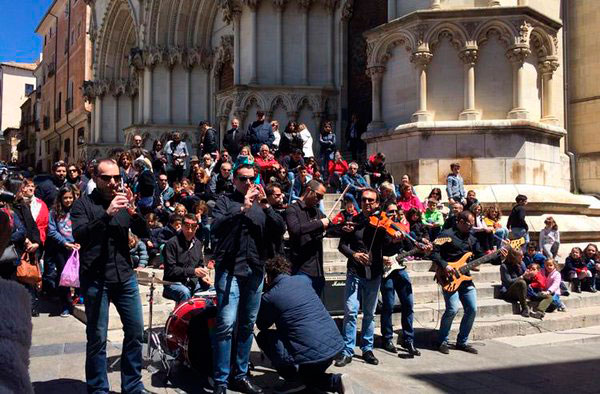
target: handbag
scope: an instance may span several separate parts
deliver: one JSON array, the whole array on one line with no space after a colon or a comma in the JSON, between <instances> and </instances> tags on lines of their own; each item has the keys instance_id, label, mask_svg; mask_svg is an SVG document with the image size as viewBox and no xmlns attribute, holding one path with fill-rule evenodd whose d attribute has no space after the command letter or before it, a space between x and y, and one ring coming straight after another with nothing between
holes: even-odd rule
<instances>
[{"instance_id":1,"label":"handbag","mask_svg":"<svg viewBox=\"0 0 600 394\"><path fill-rule=\"evenodd\" d=\"M0 266L6 264L10 264L14 266L18 259L18 255L16 251L16 249L14 245L10 245L5 248L5 249L3 253L0 257Z\"/></svg>"},{"instance_id":2,"label":"handbag","mask_svg":"<svg viewBox=\"0 0 600 394\"><path fill-rule=\"evenodd\" d=\"M21 258L21 264L17 268L16 276L18 281L25 284L36 285L42 281L42 277L40 268L36 258L34 258L35 262L31 263L29 253L25 252Z\"/></svg>"},{"instance_id":3,"label":"handbag","mask_svg":"<svg viewBox=\"0 0 600 394\"><path fill-rule=\"evenodd\" d=\"M66 287L80 288L79 273L79 254L78 250L73 250L63 269L60 279L59 286Z\"/></svg>"}]
</instances>

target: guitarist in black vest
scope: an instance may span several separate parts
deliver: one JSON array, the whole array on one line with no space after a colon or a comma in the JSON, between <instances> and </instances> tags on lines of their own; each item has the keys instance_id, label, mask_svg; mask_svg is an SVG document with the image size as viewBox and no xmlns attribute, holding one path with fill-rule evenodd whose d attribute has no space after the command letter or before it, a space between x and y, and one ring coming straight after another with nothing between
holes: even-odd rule
<instances>
[{"instance_id":1,"label":"guitarist in black vest","mask_svg":"<svg viewBox=\"0 0 600 394\"><path fill-rule=\"evenodd\" d=\"M477 306L476 288L471 280L461 283L457 290L453 292L443 291L446 309L442 317L439 332L439 351L444 354L449 354L448 339L453 320L458 311L460 301L464 310L457 339L456 349L475 354L479 353L476 348L468 344L468 338L476 316ZM476 220L470 211L464 211L458 214L455 227L443 231L434 242L434 250L431 256L434 263L449 274L455 274L456 270L447 263L458 261L466 252L472 252L474 259L483 256L483 251L479 243L470 231Z\"/></svg>"},{"instance_id":2,"label":"guitarist in black vest","mask_svg":"<svg viewBox=\"0 0 600 394\"><path fill-rule=\"evenodd\" d=\"M397 353L396 346L393 341L393 329L392 316L395 299L395 293L397 294L401 304L401 315L402 337L401 346L408 351L409 355L413 357L421 355L420 351L414 347L414 336L413 319L414 313L413 306L414 304L412 286L409 274L404 265L393 265L396 258L386 256L397 256L402 253L407 253L406 257L419 251L431 252L431 246L423 245L417 245L425 249L421 249L414 245L406 238L402 240L398 240L384 247L384 265L389 266L390 271L386 276L385 269L380 289L382 297L381 324L381 328L383 340L383 349L392 353ZM398 206L394 203L385 204L385 212L388 217L400 224L398 218Z\"/></svg>"}]
</instances>

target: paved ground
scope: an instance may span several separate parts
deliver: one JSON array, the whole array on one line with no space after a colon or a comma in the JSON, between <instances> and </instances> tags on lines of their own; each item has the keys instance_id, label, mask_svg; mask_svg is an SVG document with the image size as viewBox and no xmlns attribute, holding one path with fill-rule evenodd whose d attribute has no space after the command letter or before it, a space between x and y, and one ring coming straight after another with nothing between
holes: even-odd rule
<instances>
[{"instance_id":1,"label":"paved ground","mask_svg":"<svg viewBox=\"0 0 600 394\"><path fill-rule=\"evenodd\" d=\"M446 356L431 349L423 349L423 356L408 360L404 352L397 356L376 349L376 354L380 359L380 366L367 365L357 356L349 366L342 369L331 367L331 372L343 372L351 376L353 393L434 392L512 392L564 392L573 391L595 393L600 391L597 377L600 371L600 327L590 327L569 332L541 334L535 336L512 339L501 338L473 344L481 351L477 356L455 351ZM85 348L85 326L73 317L62 318L44 313L33 321L34 327L31 354L30 375L37 394L70 394L85 393L84 372ZM175 370L174 379L177 386L190 393L210 392L203 389L202 379L196 374L182 367ZM266 361L261 360L259 352L255 350L251 356L256 366L255 380L270 392L278 378ZM144 382L147 388L158 393L182 393L171 384L164 384L164 373L152 375L144 370ZM112 343L109 345L110 381L112 390L120 393L120 380L118 362L120 344Z\"/></svg>"}]
</instances>

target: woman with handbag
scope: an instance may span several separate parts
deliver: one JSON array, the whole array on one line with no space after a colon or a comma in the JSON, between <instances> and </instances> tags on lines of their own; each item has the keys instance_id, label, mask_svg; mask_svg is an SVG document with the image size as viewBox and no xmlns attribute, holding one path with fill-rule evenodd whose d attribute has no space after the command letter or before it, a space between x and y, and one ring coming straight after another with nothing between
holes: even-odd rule
<instances>
[{"instance_id":1,"label":"woman with handbag","mask_svg":"<svg viewBox=\"0 0 600 394\"><path fill-rule=\"evenodd\" d=\"M23 284L29 291L31 295L32 316L39 316L38 307L38 290L41 283L41 272L38 265L43 252L43 244L38 225L32 213L32 203L35 186L32 180L27 179L19 182L14 182L14 186L18 186L14 206L15 217L17 215L25 230L25 239L20 243L15 244L21 258L20 264L17 268L17 280Z\"/></svg>"},{"instance_id":2,"label":"woman with handbag","mask_svg":"<svg viewBox=\"0 0 600 394\"><path fill-rule=\"evenodd\" d=\"M48 232L49 247L47 248L46 259L52 261L56 267L57 271L57 279L56 284L62 307L61 317L68 317L72 311L71 289L68 287L59 286L61 276L66 264L73 252L79 250L79 244L75 243L72 232L72 224L70 214L71 207L78 196L76 189L71 185L66 185L60 189L55 205L50 213Z\"/></svg>"}]
</instances>

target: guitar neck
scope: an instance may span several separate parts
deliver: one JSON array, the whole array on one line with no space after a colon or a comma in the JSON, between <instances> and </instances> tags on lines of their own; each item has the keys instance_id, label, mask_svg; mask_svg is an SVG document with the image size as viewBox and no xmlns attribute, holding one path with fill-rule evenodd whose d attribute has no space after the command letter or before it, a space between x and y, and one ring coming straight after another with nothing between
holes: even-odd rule
<instances>
[{"instance_id":1,"label":"guitar neck","mask_svg":"<svg viewBox=\"0 0 600 394\"><path fill-rule=\"evenodd\" d=\"M497 258L500 253L502 249L498 249L498 250L494 252L487 255L483 256L468 263L464 266L465 270L470 270L470 269L478 267L479 265L487 263Z\"/></svg>"},{"instance_id":2,"label":"guitar neck","mask_svg":"<svg viewBox=\"0 0 600 394\"><path fill-rule=\"evenodd\" d=\"M405 258L412 255L416 254L419 250L420 249L416 247L412 249L411 250L402 252L397 255L396 258L397 261L400 261Z\"/></svg>"}]
</instances>

